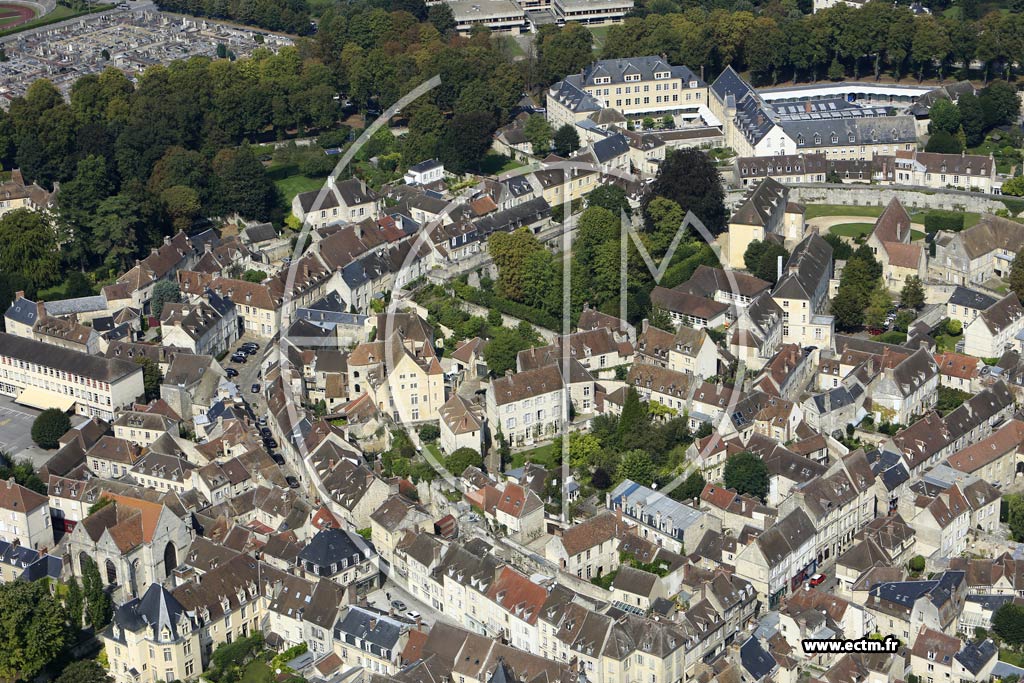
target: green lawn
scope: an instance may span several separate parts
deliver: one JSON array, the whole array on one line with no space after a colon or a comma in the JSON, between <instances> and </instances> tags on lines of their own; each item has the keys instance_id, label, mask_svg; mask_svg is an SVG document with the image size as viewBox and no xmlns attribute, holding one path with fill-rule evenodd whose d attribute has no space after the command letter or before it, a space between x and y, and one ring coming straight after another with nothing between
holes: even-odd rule
<instances>
[{"instance_id":1,"label":"green lawn","mask_svg":"<svg viewBox=\"0 0 1024 683\"><path fill-rule=\"evenodd\" d=\"M556 466L560 459L561 453L555 451L554 444L547 444L533 449L516 453L512 455L511 469L522 467L528 461L538 464L550 469Z\"/></svg>"},{"instance_id":2,"label":"green lawn","mask_svg":"<svg viewBox=\"0 0 1024 683\"><path fill-rule=\"evenodd\" d=\"M241 683L271 683L275 680L273 672L267 664L259 660L253 660L246 668L241 679Z\"/></svg>"},{"instance_id":3,"label":"green lawn","mask_svg":"<svg viewBox=\"0 0 1024 683\"><path fill-rule=\"evenodd\" d=\"M324 184L325 178L311 178L300 173L293 167L280 167L267 171L269 175L282 194L285 207L290 208L292 200L299 193L321 189Z\"/></svg>"},{"instance_id":4,"label":"green lawn","mask_svg":"<svg viewBox=\"0 0 1024 683\"><path fill-rule=\"evenodd\" d=\"M924 239L925 233L921 231L911 229L911 240L914 241Z\"/></svg>"},{"instance_id":5,"label":"green lawn","mask_svg":"<svg viewBox=\"0 0 1024 683\"><path fill-rule=\"evenodd\" d=\"M826 216L860 216L876 218L882 213L884 207L874 206L855 206L820 204L807 205L805 217L808 219Z\"/></svg>"},{"instance_id":6,"label":"green lawn","mask_svg":"<svg viewBox=\"0 0 1024 683\"><path fill-rule=\"evenodd\" d=\"M867 235L873 230L873 223L840 223L829 228L829 232L838 236L855 238Z\"/></svg>"},{"instance_id":7,"label":"green lawn","mask_svg":"<svg viewBox=\"0 0 1024 683\"><path fill-rule=\"evenodd\" d=\"M501 154L495 153L489 153L480 161L480 173L487 175L495 175L519 168L524 166L525 164Z\"/></svg>"},{"instance_id":8,"label":"green lawn","mask_svg":"<svg viewBox=\"0 0 1024 683\"><path fill-rule=\"evenodd\" d=\"M611 25L604 25L600 26L587 27L593 37L593 48L595 52L600 52L603 48Z\"/></svg>"},{"instance_id":9,"label":"green lawn","mask_svg":"<svg viewBox=\"0 0 1024 683\"><path fill-rule=\"evenodd\" d=\"M955 352L955 346L964 337L961 335L954 337L945 333L941 333L935 336L938 349L941 352Z\"/></svg>"},{"instance_id":10,"label":"green lawn","mask_svg":"<svg viewBox=\"0 0 1024 683\"><path fill-rule=\"evenodd\" d=\"M999 660L1015 666L1021 667L1024 666L1024 657L1021 653L1005 648L1001 648L999 652Z\"/></svg>"}]
</instances>

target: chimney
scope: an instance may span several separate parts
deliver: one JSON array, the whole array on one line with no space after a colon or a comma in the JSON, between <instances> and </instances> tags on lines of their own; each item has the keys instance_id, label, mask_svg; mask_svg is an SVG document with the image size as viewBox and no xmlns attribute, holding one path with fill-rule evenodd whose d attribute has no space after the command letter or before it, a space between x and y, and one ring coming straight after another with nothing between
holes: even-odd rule
<instances>
[{"instance_id":1,"label":"chimney","mask_svg":"<svg viewBox=\"0 0 1024 683\"><path fill-rule=\"evenodd\" d=\"M777 258L777 281L782 279L783 267L783 256L780 254Z\"/></svg>"},{"instance_id":2,"label":"chimney","mask_svg":"<svg viewBox=\"0 0 1024 683\"><path fill-rule=\"evenodd\" d=\"M641 333L646 333L648 329L649 325L649 319L645 318L642 320L641 327Z\"/></svg>"},{"instance_id":3,"label":"chimney","mask_svg":"<svg viewBox=\"0 0 1024 683\"><path fill-rule=\"evenodd\" d=\"M22 299L25 297L25 292L22 290L20 290L15 293L15 300Z\"/></svg>"},{"instance_id":4,"label":"chimney","mask_svg":"<svg viewBox=\"0 0 1024 683\"><path fill-rule=\"evenodd\" d=\"M41 300L36 302L37 315L37 319L41 321L47 318L47 315L45 309L45 302Z\"/></svg>"},{"instance_id":5,"label":"chimney","mask_svg":"<svg viewBox=\"0 0 1024 683\"><path fill-rule=\"evenodd\" d=\"M11 489L15 483L15 478L12 476L7 479L7 489Z\"/></svg>"},{"instance_id":6,"label":"chimney","mask_svg":"<svg viewBox=\"0 0 1024 683\"><path fill-rule=\"evenodd\" d=\"M212 242L208 241L204 243L204 253L212 253Z\"/></svg>"},{"instance_id":7,"label":"chimney","mask_svg":"<svg viewBox=\"0 0 1024 683\"><path fill-rule=\"evenodd\" d=\"M170 236L165 236L164 239L164 245L169 245L171 244L171 240Z\"/></svg>"}]
</instances>

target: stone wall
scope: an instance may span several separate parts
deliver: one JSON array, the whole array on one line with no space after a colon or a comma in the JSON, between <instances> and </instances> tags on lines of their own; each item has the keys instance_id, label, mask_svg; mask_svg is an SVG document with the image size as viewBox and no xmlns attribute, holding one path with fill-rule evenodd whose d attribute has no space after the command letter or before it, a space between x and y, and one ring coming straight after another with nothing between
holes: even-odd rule
<instances>
[{"instance_id":1,"label":"stone wall","mask_svg":"<svg viewBox=\"0 0 1024 683\"><path fill-rule=\"evenodd\" d=\"M996 196L955 190L860 184L790 184L790 200L805 204L831 204L861 206L886 206L895 196L910 213L915 209L937 209L983 213L993 213L1007 208ZM746 190L734 189L726 192L726 204L738 204Z\"/></svg>"}]
</instances>

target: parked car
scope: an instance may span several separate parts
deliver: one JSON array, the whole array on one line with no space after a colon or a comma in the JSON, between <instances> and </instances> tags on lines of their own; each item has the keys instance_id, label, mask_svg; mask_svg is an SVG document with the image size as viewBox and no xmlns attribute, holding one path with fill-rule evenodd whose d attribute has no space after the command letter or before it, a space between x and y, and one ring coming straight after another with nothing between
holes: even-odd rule
<instances>
[{"instance_id":1,"label":"parked car","mask_svg":"<svg viewBox=\"0 0 1024 683\"><path fill-rule=\"evenodd\" d=\"M256 424L261 427L265 427L267 424L267 420L266 416L259 416L256 420Z\"/></svg>"},{"instance_id":2,"label":"parked car","mask_svg":"<svg viewBox=\"0 0 1024 683\"><path fill-rule=\"evenodd\" d=\"M406 611L406 616L411 619L415 621L421 619L421 615L418 611L412 610Z\"/></svg>"},{"instance_id":3,"label":"parked car","mask_svg":"<svg viewBox=\"0 0 1024 683\"><path fill-rule=\"evenodd\" d=\"M827 575L822 573L816 573L810 578L809 583L812 586L818 586L824 583L827 579Z\"/></svg>"},{"instance_id":4,"label":"parked car","mask_svg":"<svg viewBox=\"0 0 1024 683\"><path fill-rule=\"evenodd\" d=\"M226 369L225 373L228 378L233 378L238 376L239 372L234 368L230 367Z\"/></svg>"},{"instance_id":5,"label":"parked car","mask_svg":"<svg viewBox=\"0 0 1024 683\"><path fill-rule=\"evenodd\" d=\"M286 481L290 487L294 489L299 488L299 483L297 479L293 476L286 476Z\"/></svg>"},{"instance_id":6,"label":"parked car","mask_svg":"<svg viewBox=\"0 0 1024 683\"><path fill-rule=\"evenodd\" d=\"M274 461L277 465L282 466L286 463L283 457L280 453L273 452L269 455Z\"/></svg>"},{"instance_id":7,"label":"parked car","mask_svg":"<svg viewBox=\"0 0 1024 683\"><path fill-rule=\"evenodd\" d=\"M264 439L268 439L272 438L272 432L266 427L262 427L260 430L261 437Z\"/></svg>"},{"instance_id":8,"label":"parked car","mask_svg":"<svg viewBox=\"0 0 1024 683\"><path fill-rule=\"evenodd\" d=\"M231 356L231 361L237 363L241 363L243 364L247 362L248 357L245 353L237 352Z\"/></svg>"},{"instance_id":9,"label":"parked car","mask_svg":"<svg viewBox=\"0 0 1024 683\"><path fill-rule=\"evenodd\" d=\"M392 608L399 612L404 612L407 608L406 604L400 600L392 600L390 604Z\"/></svg>"},{"instance_id":10,"label":"parked car","mask_svg":"<svg viewBox=\"0 0 1024 683\"><path fill-rule=\"evenodd\" d=\"M265 446L269 449L274 449L278 448L278 443L275 439L271 438L265 438L263 441Z\"/></svg>"},{"instance_id":11,"label":"parked car","mask_svg":"<svg viewBox=\"0 0 1024 683\"><path fill-rule=\"evenodd\" d=\"M254 395L259 393L261 389L260 384L256 383L253 383L251 387L251 391Z\"/></svg>"}]
</instances>

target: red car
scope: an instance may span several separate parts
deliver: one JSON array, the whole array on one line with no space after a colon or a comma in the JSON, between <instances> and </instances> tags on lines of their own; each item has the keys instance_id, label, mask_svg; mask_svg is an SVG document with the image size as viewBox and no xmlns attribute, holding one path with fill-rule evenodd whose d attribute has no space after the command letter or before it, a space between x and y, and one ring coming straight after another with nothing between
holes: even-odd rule
<instances>
[{"instance_id":1,"label":"red car","mask_svg":"<svg viewBox=\"0 0 1024 683\"><path fill-rule=\"evenodd\" d=\"M826 575L821 573L817 573L812 576L809 580L809 586L818 586L822 584L826 581L827 577Z\"/></svg>"}]
</instances>

